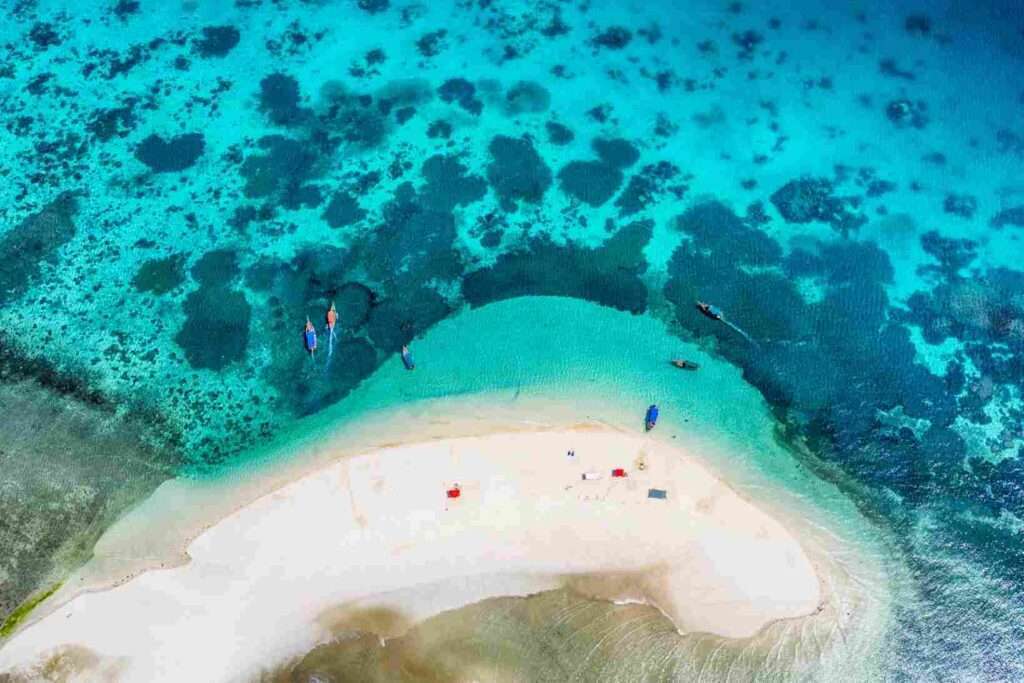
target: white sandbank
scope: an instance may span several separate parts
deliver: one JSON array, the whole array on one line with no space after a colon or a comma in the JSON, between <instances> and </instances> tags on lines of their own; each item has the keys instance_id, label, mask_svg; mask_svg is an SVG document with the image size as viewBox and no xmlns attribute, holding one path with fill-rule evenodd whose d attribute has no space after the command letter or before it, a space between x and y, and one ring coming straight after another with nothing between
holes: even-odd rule
<instances>
[{"instance_id":1,"label":"white sandbank","mask_svg":"<svg viewBox=\"0 0 1024 683\"><path fill-rule=\"evenodd\" d=\"M684 632L710 632L730 637L750 636L770 622L815 613L822 601L822 587L813 565L791 532L728 487L683 450L643 435L592 424L571 429L507 432L402 445L329 462L221 519L187 545L188 562L179 566L147 571L109 590L81 594L15 635L0 651L0 671L30 670L67 645L122 681L239 680L303 652L358 620L361 611L382 608L400 614L399 623L408 623L491 596L526 594L568 584L607 599L642 599L658 606ZM667 490L667 500L648 499L651 487ZM444 493L457 482L462 497L449 501ZM583 481L583 472L601 473L601 480ZM609 477L618 466L627 470L627 478Z\"/></svg>"}]
</instances>

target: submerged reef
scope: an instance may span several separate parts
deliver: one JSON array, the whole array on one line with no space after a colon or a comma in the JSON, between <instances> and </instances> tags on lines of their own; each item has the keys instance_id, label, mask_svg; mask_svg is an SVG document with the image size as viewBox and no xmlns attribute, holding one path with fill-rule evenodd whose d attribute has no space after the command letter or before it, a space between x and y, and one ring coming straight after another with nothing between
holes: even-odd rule
<instances>
[{"instance_id":1,"label":"submerged reef","mask_svg":"<svg viewBox=\"0 0 1024 683\"><path fill-rule=\"evenodd\" d=\"M140 143L135 152L135 157L144 164L152 171L157 173L180 172L192 167L203 153L205 146L204 136L199 133L188 133L165 139L155 134L149 136Z\"/></svg>"},{"instance_id":2,"label":"submerged reef","mask_svg":"<svg viewBox=\"0 0 1024 683\"><path fill-rule=\"evenodd\" d=\"M538 154L530 140L502 136L497 136L490 141L489 150L493 160L487 169L488 180L496 193L502 201L503 208L508 211L514 211L518 200L533 203L539 202L553 181L551 171Z\"/></svg>"},{"instance_id":3,"label":"submerged reef","mask_svg":"<svg viewBox=\"0 0 1024 683\"><path fill-rule=\"evenodd\" d=\"M468 273L463 283L463 294L473 307L511 297L532 295L569 296L590 300L603 305L633 313L642 313L647 307L647 289L641 278L647 267L642 251L651 236L653 225L650 221L637 221L623 227L600 248L592 249L571 245L557 246L544 237L532 240L523 249L502 254L492 267Z\"/></svg>"},{"instance_id":4,"label":"submerged reef","mask_svg":"<svg viewBox=\"0 0 1024 683\"><path fill-rule=\"evenodd\" d=\"M195 41L194 46L196 54L203 58L218 57L224 57L239 44L241 34L236 27L229 25L222 26L210 26L202 28L202 38Z\"/></svg>"},{"instance_id":5,"label":"submerged reef","mask_svg":"<svg viewBox=\"0 0 1024 683\"><path fill-rule=\"evenodd\" d=\"M0 305L22 296L40 275L44 267L58 264L58 250L73 238L76 232L75 218L78 208L78 202L73 193L68 192L60 195L41 210L27 217L17 225L0 236Z\"/></svg>"},{"instance_id":6,"label":"submerged reef","mask_svg":"<svg viewBox=\"0 0 1024 683\"><path fill-rule=\"evenodd\" d=\"M788 182L771 195L771 202L787 222L795 223L806 223L817 221L828 223L836 230L845 234L858 228L866 222L866 218L853 210L854 200L835 196L833 183L826 179L804 178Z\"/></svg>"}]
</instances>

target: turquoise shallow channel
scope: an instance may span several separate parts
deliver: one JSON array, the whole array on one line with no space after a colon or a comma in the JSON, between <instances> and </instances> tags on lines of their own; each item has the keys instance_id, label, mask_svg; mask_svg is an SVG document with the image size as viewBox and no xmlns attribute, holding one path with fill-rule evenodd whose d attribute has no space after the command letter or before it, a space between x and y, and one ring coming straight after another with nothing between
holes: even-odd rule
<instances>
[{"instance_id":1,"label":"turquoise shallow channel","mask_svg":"<svg viewBox=\"0 0 1024 683\"><path fill-rule=\"evenodd\" d=\"M391 414L409 419L484 405L511 412L548 402L562 415L638 430L648 403L661 405L660 436L683 439L739 488L822 525L872 561L870 573L849 575L869 595L846 647L826 647L835 634L767 629L757 647L679 636L653 608L587 600L565 591L485 602L432 618L384 657L373 638L314 653L281 678L330 669L338 680L453 680L450 663L467 637L498 680L874 679L878 680L1024 680L1024 272L1019 264L1024 221L1024 11L1013 0L862 2L603 1L193 0L4 0L0 10L0 404L0 619L13 624L84 561L103 531L169 479L217 480L260 472L316 436ZM319 333L316 354L306 353L302 331L308 317ZM697 299L718 305L726 323L700 315ZM332 301L339 313L334 340L323 323ZM418 367L407 373L398 355L409 344ZM673 357L701 364L693 373L670 366Z\"/></svg>"}]
</instances>

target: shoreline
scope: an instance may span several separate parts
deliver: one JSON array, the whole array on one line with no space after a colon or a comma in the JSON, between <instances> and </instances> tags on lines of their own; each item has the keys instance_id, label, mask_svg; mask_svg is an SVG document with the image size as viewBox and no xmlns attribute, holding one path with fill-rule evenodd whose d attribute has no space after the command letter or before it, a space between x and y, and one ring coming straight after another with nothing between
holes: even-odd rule
<instances>
[{"instance_id":1,"label":"shoreline","mask_svg":"<svg viewBox=\"0 0 1024 683\"><path fill-rule=\"evenodd\" d=\"M245 553L285 553L297 524L264 528L259 537L264 543L245 545L246 533L256 534L267 515L287 515L305 496L320 501L297 518L311 524L329 508L339 525L338 481L346 479L352 507L345 522L354 538L377 534L347 548L377 558L369 564L383 574L398 573L392 583L361 574L362 588L332 596L336 605L399 608L409 623L489 597L528 594L563 586L574 579L595 597L611 600L637 600L656 605L684 632L710 632L734 638L750 637L774 622L822 611L826 584L791 532L742 497L683 450L649 437L578 419L575 429L541 428L540 424L486 436L458 437L379 449L354 457L335 452L333 458L210 524L187 547L193 561L174 567L145 571L111 589L82 593L19 631L0 652L4 667L43 654L91 603L117 602L117 594L160 595L182 589L181 582L205 568L232 564L217 552L229 540L239 545L229 556L240 557ZM408 482L408 469L397 469L374 486L403 487L400 497L381 502L360 468L425 467L428 461L452 475L463 471L463 494L444 510L432 509L444 497L436 485L425 495L416 484L433 475L428 468ZM482 579L476 590L469 590L466 572L437 557L439 547L475 556L474 567L499 562L475 576ZM293 656L329 636L330 629L309 630L309 608L291 631L308 623L303 637L277 653L277 660ZM401 591L431 581L449 584L440 602L400 596ZM582 466L604 469L616 463L629 471L626 479L588 482L580 478ZM380 529L360 527L354 492L376 502L370 508ZM112 635L90 633L104 659L124 657ZM749 563L751 543L775 559L776 575L768 579L764 562ZM591 533L604 532L601 548L577 542L569 521ZM668 501L646 499L645 482L654 485L658 476L668 482ZM334 568L340 559L307 544L298 549ZM433 535L435 546L423 550L420 536L409 537L410 522ZM385 546L412 559L411 569L395 570ZM683 546L700 561L680 567L672 564ZM624 524L621 512L651 516L642 526ZM548 452L519 459L509 449L529 447ZM565 443L586 443L577 460L566 456ZM553 556L535 545L539 537L558 550ZM547 514L523 520L533 507L541 506ZM399 502L408 509L398 515L386 508ZM698 502L711 500L711 510L701 511ZM685 515L667 523L667 511ZM765 533L777 546L757 541ZM637 469L636 457L644 458L645 470ZM401 537L409 548L391 547ZM744 606L731 612L722 603ZM552 527L551 514L563 515ZM262 566L278 566L264 557ZM158 667L146 675L160 677ZM713 511L723 505L729 514ZM685 519L684 530L673 526Z\"/></svg>"}]
</instances>

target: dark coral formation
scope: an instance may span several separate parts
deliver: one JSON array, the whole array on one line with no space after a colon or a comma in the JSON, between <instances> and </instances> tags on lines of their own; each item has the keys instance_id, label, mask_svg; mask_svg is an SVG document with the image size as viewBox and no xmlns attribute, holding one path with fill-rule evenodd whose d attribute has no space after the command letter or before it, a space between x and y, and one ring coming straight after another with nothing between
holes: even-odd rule
<instances>
[{"instance_id":1,"label":"dark coral formation","mask_svg":"<svg viewBox=\"0 0 1024 683\"><path fill-rule=\"evenodd\" d=\"M427 159L422 166L422 174L426 182L421 192L422 203L427 208L435 211L450 212L457 206L466 206L483 198L487 190L487 183L482 177L467 174L468 169L454 156L435 155Z\"/></svg>"},{"instance_id":2,"label":"dark coral formation","mask_svg":"<svg viewBox=\"0 0 1024 683\"><path fill-rule=\"evenodd\" d=\"M175 341L184 351L186 359L190 366L197 369L222 370L230 364L245 359L250 331L251 307L243 293L217 283L201 287L186 298L183 307L186 318L184 325L175 337Z\"/></svg>"},{"instance_id":3,"label":"dark coral formation","mask_svg":"<svg viewBox=\"0 0 1024 683\"><path fill-rule=\"evenodd\" d=\"M1024 275L1016 271L997 269L987 272L983 277L967 279L953 276L952 269L947 269L951 276L929 293L917 292L907 301L910 312L906 319L919 325L926 340L930 343L940 343L950 336L965 340L995 343L1011 343L1024 351L1024 303L1020 296L1024 286Z\"/></svg>"},{"instance_id":4,"label":"dark coral formation","mask_svg":"<svg viewBox=\"0 0 1024 683\"><path fill-rule=\"evenodd\" d=\"M333 228L346 227L357 223L366 217L366 211L361 208L356 198L346 190L340 190L333 195L323 214L324 220Z\"/></svg>"},{"instance_id":5,"label":"dark coral formation","mask_svg":"<svg viewBox=\"0 0 1024 683\"><path fill-rule=\"evenodd\" d=\"M141 265L131 283L136 290L160 295L171 291L183 284L185 279L184 266L184 255L176 254L164 258L148 260Z\"/></svg>"},{"instance_id":6,"label":"dark coral formation","mask_svg":"<svg viewBox=\"0 0 1024 683\"><path fill-rule=\"evenodd\" d=\"M764 40L764 36L753 30L748 30L732 34L732 41L740 50L737 56L742 60L748 61L752 59L756 50Z\"/></svg>"},{"instance_id":7,"label":"dark coral formation","mask_svg":"<svg viewBox=\"0 0 1024 683\"><path fill-rule=\"evenodd\" d=\"M968 219L973 217L977 209L977 200L973 196L954 194L949 194L944 198L943 207L945 213Z\"/></svg>"},{"instance_id":8,"label":"dark coral formation","mask_svg":"<svg viewBox=\"0 0 1024 683\"><path fill-rule=\"evenodd\" d=\"M592 39L591 43L597 47L615 50L620 50L626 47L632 41L632 32L627 28L620 26L611 26L598 34Z\"/></svg>"},{"instance_id":9,"label":"dark coral formation","mask_svg":"<svg viewBox=\"0 0 1024 683\"><path fill-rule=\"evenodd\" d=\"M529 140L500 135L493 138L489 146L492 161L487 170L488 181L501 200L503 208L507 211L514 211L519 200L534 203L539 201L552 183L552 173Z\"/></svg>"},{"instance_id":10,"label":"dark coral formation","mask_svg":"<svg viewBox=\"0 0 1024 683\"><path fill-rule=\"evenodd\" d=\"M28 34L29 41L34 45L37 50L43 51L54 46L59 46L63 42L60 36L52 24L45 22L38 22L32 26Z\"/></svg>"},{"instance_id":11,"label":"dark coral formation","mask_svg":"<svg viewBox=\"0 0 1024 683\"><path fill-rule=\"evenodd\" d=\"M74 219L78 209L78 201L72 193L63 193L39 211L28 216L19 224L0 236L0 305L22 296L41 275L44 265L58 266L58 251L75 236L76 228Z\"/></svg>"},{"instance_id":12,"label":"dark coral formation","mask_svg":"<svg viewBox=\"0 0 1024 683\"><path fill-rule=\"evenodd\" d=\"M476 88L471 82L461 78L454 78L445 81L438 89L438 94L444 102L456 102L461 108L474 115L479 115L483 108L483 104L476 96Z\"/></svg>"},{"instance_id":13,"label":"dark coral formation","mask_svg":"<svg viewBox=\"0 0 1024 683\"><path fill-rule=\"evenodd\" d=\"M647 290L641 278L647 267L642 251L652 235L653 223L649 221L638 221L623 227L599 249L591 249L572 245L558 246L546 238L534 238L524 249L502 254L492 267L468 273L463 282L463 294L468 304L478 306L497 300L530 295L573 296L632 313L641 313L647 308Z\"/></svg>"},{"instance_id":14,"label":"dark coral formation","mask_svg":"<svg viewBox=\"0 0 1024 683\"><path fill-rule=\"evenodd\" d=\"M307 112L299 106L301 95L298 83L293 77L282 73L276 73L267 76L260 81L260 108L274 125L289 126L299 124L305 120Z\"/></svg>"},{"instance_id":15,"label":"dark coral formation","mask_svg":"<svg viewBox=\"0 0 1024 683\"><path fill-rule=\"evenodd\" d=\"M631 166L639 160L640 152L634 145L625 139L617 138L612 139L604 138L598 138L593 141L592 146L600 159L605 163L620 169Z\"/></svg>"},{"instance_id":16,"label":"dark coral formation","mask_svg":"<svg viewBox=\"0 0 1024 683\"><path fill-rule=\"evenodd\" d=\"M977 254L977 244L974 240L949 238L941 236L937 231L930 231L922 235L921 242L924 251L932 256L938 261L939 265L936 269L944 278L955 278L963 268L967 267L975 258Z\"/></svg>"},{"instance_id":17,"label":"dark coral formation","mask_svg":"<svg viewBox=\"0 0 1024 683\"><path fill-rule=\"evenodd\" d=\"M430 277L449 278L457 276L461 271L461 260L452 247L456 232L454 216L442 206L427 204L424 197L418 196L411 183L405 182L396 189L393 199L383 207L384 223L376 229L369 244L365 248L365 267L377 279L383 281L393 280L397 273L403 273L410 280L421 274Z\"/></svg>"},{"instance_id":18,"label":"dark coral formation","mask_svg":"<svg viewBox=\"0 0 1024 683\"><path fill-rule=\"evenodd\" d=\"M601 206L611 198L617 192L623 181L623 174L619 168L601 161L572 161L560 170L558 176L561 190L579 201L594 207Z\"/></svg>"},{"instance_id":19,"label":"dark coral formation","mask_svg":"<svg viewBox=\"0 0 1024 683\"><path fill-rule=\"evenodd\" d=\"M926 36L931 33L932 23L930 17L924 14L912 14L907 16L904 23L904 27L907 33L914 35Z\"/></svg>"},{"instance_id":20,"label":"dark coral formation","mask_svg":"<svg viewBox=\"0 0 1024 683\"><path fill-rule=\"evenodd\" d=\"M908 126L922 130L928 123L927 104L921 101L914 101L907 99L898 99L888 103L885 110L886 117L898 127Z\"/></svg>"},{"instance_id":21,"label":"dark coral formation","mask_svg":"<svg viewBox=\"0 0 1024 683\"><path fill-rule=\"evenodd\" d=\"M453 310L441 295L431 290L421 290L418 296L408 297L401 294L387 298L372 309L367 328L367 334L377 347L390 354L398 352L404 344L411 342L416 336L451 314Z\"/></svg>"},{"instance_id":22,"label":"dark coral formation","mask_svg":"<svg viewBox=\"0 0 1024 683\"><path fill-rule=\"evenodd\" d=\"M224 57L236 47L240 40L240 32L236 27L229 25L211 26L202 28L202 38L195 41L194 47L196 54L203 58Z\"/></svg>"},{"instance_id":23,"label":"dark coral formation","mask_svg":"<svg viewBox=\"0 0 1024 683\"><path fill-rule=\"evenodd\" d=\"M445 38L447 35L447 29L441 29L424 34L416 43L417 49L423 57L432 57L437 55L446 47Z\"/></svg>"},{"instance_id":24,"label":"dark coral formation","mask_svg":"<svg viewBox=\"0 0 1024 683\"><path fill-rule=\"evenodd\" d=\"M655 164L651 164L643 167L640 172L632 176L626 187L615 201L615 206L619 208L620 217L630 216L643 210L657 199L665 191L669 189L667 184L679 174L679 168L667 161L662 161ZM685 186L673 186L672 190L679 199L686 191Z\"/></svg>"},{"instance_id":25,"label":"dark coral formation","mask_svg":"<svg viewBox=\"0 0 1024 683\"><path fill-rule=\"evenodd\" d=\"M576 138L571 129L560 123L553 121L548 121L545 125L549 142L555 145L562 146L569 144Z\"/></svg>"},{"instance_id":26,"label":"dark coral formation","mask_svg":"<svg viewBox=\"0 0 1024 683\"><path fill-rule=\"evenodd\" d=\"M368 321L371 309L376 303L376 296L373 291L366 286L357 282L349 282L343 284L331 298L331 302L334 303L338 313L337 326L339 330L355 331L361 327Z\"/></svg>"},{"instance_id":27,"label":"dark coral formation","mask_svg":"<svg viewBox=\"0 0 1024 683\"><path fill-rule=\"evenodd\" d=\"M377 14L386 11L390 5L389 0L358 0L357 3L358 7L370 14Z\"/></svg>"},{"instance_id":28,"label":"dark coral formation","mask_svg":"<svg viewBox=\"0 0 1024 683\"><path fill-rule=\"evenodd\" d=\"M174 339L184 351L186 359L192 368L220 370L245 358L250 331L251 307L243 292L234 288L240 274L237 251L228 249L218 249L205 254L192 266L191 275L201 286L186 298L183 305L186 321Z\"/></svg>"},{"instance_id":29,"label":"dark coral formation","mask_svg":"<svg viewBox=\"0 0 1024 683\"><path fill-rule=\"evenodd\" d=\"M601 160L591 161L572 161L560 170L558 176L561 190L577 200L594 207L602 206L618 191L623 181L622 169L632 165L639 159L639 151L628 140L599 138L593 141L592 147ZM640 194L644 188L634 187L634 194ZM636 203L635 198L626 201L632 205Z\"/></svg>"},{"instance_id":30,"label":"dark coral formation","mask_svg":"<svg viewBox=\"0 0 1024 683\"><path fill-rule=\"evenodd\" d=\"M217 249L206 253L194 264L190 271L193 278L202 285L212 287L224 286L228 285L239 276L240 272L238 260L238 252L232 249Z\"/></svg>"},{"instance_id":31,"label":"dark coral formation","mask_svg":"<svg viewBox=\"0 0 1024 683\"><path fill-rule=\"evenodd\" d=\"M96 110L85 128L101 142L106 142L116 137L123 138L130 134L135 128L138 122L138 118L135 112L136 99L129 98L123 106Z\"/></svg>"},{"instance_id":32,"label":"dark coral formation","mask_svg":"<svg viewBox=\"0 0 1024 683\"><path fill-rule=\"evenodd\" d=\"M993 217L990 222L993 227L1000 229L1008 225L1018 227L1024 227L1024 206L1019 206L1002 210Z\"/></svg>"},{"instance_id":33,"label":"dark coral formation","mask_svg":"<svg viewBox=\"0 0 1024 683\"><path fill-rule=\"evenodd\" d=\"M205 148L205 139L201 133L187 133L165 139L155 134L151 134L138 145L135 151L135 158L144 164L154 173L180 172L192 167L203 153Z\"/></svg>"},{"instance_id":34,"label":"dark coral formation","mask_svg":"<svg viewBox=\"0 0 1024 683\"><path fill-rule=\"evenodd\" d=\"M241 166L240 171L246 182L243 190L246 197L257 198L270 196L279 191L302 187L316 172L315 166L318 158L314 151L298 140L275 135L261 138L258 144L263 153L250 155Z\"/></svg>"},{"instance_id":35,"label":"dark coral formation","mask_svg":"<svg viewBox=\"0 0 1024 683\"><path fill-rule=\"evenodd\" d=\"M433 139L448 139L451 137L453 130L453 126L445 120L435 120L429 125L427 131L427 137Z\"/></svg>"},{"instance_id":36,"label":"dark coral formation","mask_svg":"<svg viewBox=\"0 0 1024 683\"><path fill-rule=\"evenodd\" d=\"M508 91L505 98L505 110L510 115L516 115L524 113L542 113L548 110L551 98L550 93L544 86L532 81L521 81L514 84Z\"/></svg>"},{"instance_id":37,"label":"dark coral formation","mask_svg":"<svg viewBox=\"0 0 1024 683\"><path fill-rule=\"evenodd\" d=\"M834 195L834 185L827 179L802 178L788 182L770 197L772 203L787 222L796 223L806 223L817 221L828 223L836 230L844 234L856 229L866 222L866 217L852 210L856 202L849 198L838 197Z\"/></svg>"},{"instance_id":38,"label":"dark coral formation","mask_svg":"<svg viewBox=\"0 0 1024 683\"><path fill-rule=\"evenodd\" d=\"M311 141L319 147L322 153L328 153L344 145L359 149L376 148L384 142L390 130L390 126L387 115L393 107L419 103L431 97L429 87L418 81L391 83L390 87L380 93L376 103L371 95L350 92L343 86L332 83L324 87L315 124L310 134Z\"/></svg>"},{"instance_id":39,"label":"dark coral formation","mask_svg":"<svg viewBox=\"0 0 1024 683\"><path fill-rule=\"evenodd\" d=\"M112 9L112 13L121 21L126 21L132 16L138 13L140 8L140 2L137 0L117 0Z\"/></svg>"}]
</instances>

